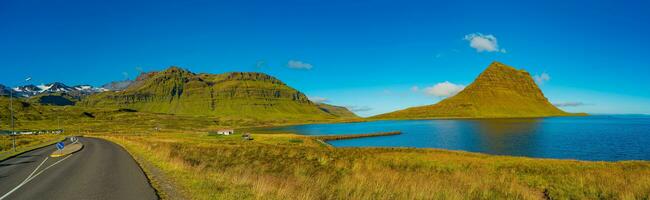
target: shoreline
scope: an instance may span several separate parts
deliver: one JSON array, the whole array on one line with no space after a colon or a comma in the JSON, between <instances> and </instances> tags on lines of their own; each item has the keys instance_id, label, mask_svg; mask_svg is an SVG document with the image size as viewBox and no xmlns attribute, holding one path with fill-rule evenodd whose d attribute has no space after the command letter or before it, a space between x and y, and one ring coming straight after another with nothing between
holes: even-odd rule
<instances>
[{"instance_id":1,"label":"shoreline","mask_svg":"<svg viewBox=\"0 0 650 200\"><path fill-rule=\"evenodd\" d=\"M306 125L329 124L338 124L357 123L361 123L383 121L397 121L420 120L485 120L508 119L543 119L547 118L570 117L579 117L598 116L597 114L581 113L576 113L573 115L541 116L526 116L504 117L428 117L418 118L420 117L412 118L374 118L374 116L362 118L350 119L341 120L341 121L334 120L303 122L292 122L280 124L275 124L255 126L233 127L240 130L253 131L257 129L265 129L282 127L295 126Z\"/></svg>"},{"instance_id":2,"label":"shoreline","mask_svg":"<svg viewBox=\"0 0 650 200\"><path fill-rule=\"evenodd\" d=\"M358 134L352 134L332 135L313 136L309 136L319 140L326 141L337 140L352 139L357 138L374 137L383 136L398 135L403 133L400 131L391 131L389 132L378 132L374 133Z\"/></svg>"}]
</instances>

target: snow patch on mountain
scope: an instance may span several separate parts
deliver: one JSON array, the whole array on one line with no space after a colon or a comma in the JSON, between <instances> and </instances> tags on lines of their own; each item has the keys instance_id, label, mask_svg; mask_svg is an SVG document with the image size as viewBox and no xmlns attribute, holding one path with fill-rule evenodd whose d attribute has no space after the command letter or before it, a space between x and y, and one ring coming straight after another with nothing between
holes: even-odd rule
<instances>
[{"instance_id":1,"label":"snow patch on mountain","mask_svg":"<svg viewBox=\"0 0 650 200\"><path fill-rule=\"evenodd\" d=\"M126 89L134 81L128 80L123 81L116 81L102 85L101 87L96 87L86 84L73 86L71 87L59 82L50 83L46 84L34 85L25 85L12 88L6 87L4 85L0 85L0 95L9 95L12 91L16 97L30 97L42 94L63 93L75 96L83 96L92 94L97 93L109 91L120 91Z\"/></svg>"}]
</instances>

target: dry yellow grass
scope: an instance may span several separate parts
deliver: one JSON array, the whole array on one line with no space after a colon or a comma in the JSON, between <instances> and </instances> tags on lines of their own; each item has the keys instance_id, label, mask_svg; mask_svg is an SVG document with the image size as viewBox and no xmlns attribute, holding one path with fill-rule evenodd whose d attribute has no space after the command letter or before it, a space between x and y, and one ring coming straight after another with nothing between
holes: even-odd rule
<instances>
[{"instance_id":1,"label":"dry yellow grass","mask_svg":"<svg viewBox=\"0 0 650 200\"><path fill-rule=\"evenodd\" d=\"M44 134L40 135L20 135L16 136L16 151L14 152L12 148L13 146L13 141L12 136L8 135L0 135L0 160L16 155L20 153L41 147L55 142L61 140L65 137L64 135L50 134Z\"/></svg>"},{"instance_id":2,"label":"dry yellow grass","mask_svg":"<svg viewBox=\"0 0 650 200\"><path fill-rule=\"evenodd\" d=\"M328 148L308 137L288 134L268 135L254 133L255 141L243 141L239 135L229 136L209 136L205 134L181 133L163 133L145 136L104 134L99 136L121 144L131 153L160 169L175 182L185 195L192 199L548 199L650 199L650 162L591 162L513 157L428 149L381 148Z\"/></svg>"}]
</instances>

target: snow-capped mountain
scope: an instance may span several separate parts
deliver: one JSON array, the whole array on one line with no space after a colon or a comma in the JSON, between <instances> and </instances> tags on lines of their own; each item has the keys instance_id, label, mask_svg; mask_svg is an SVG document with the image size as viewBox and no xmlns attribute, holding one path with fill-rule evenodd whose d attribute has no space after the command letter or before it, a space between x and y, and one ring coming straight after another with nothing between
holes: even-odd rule
<instances>
[{"instance_id":1,"label":"snow-capped mountain","mask_svg":"<svg viewBox=\"0 0 650 200\"><path fill-rule=\"evenodd\" d=\"M37 85L29 85L19 86L11 89L16 97L30 97L42 94L65 93L74 96L80 96L87 95L99 92L108 91L103 88L99 88L88 85L68 86L62 83L58 82L53 83ZM2 86L0 89L0 95L9 95L9 88Z\"/></svg>"},{"instance_id":2,"label":"snow-capped mountain","mask_svg":"<svg viewBox=\"0 0 650 200\"><path fill-rule=\"evenodd\" d=\"M67 94L71 96L78 97L84 96L96 93L108 91L118 91L123 90L129 86L134 81L130 80L125 80L123 81L115 81L105 84L100 87L96 87L89 85L83 85L69 86L59 82L56 82L47 84L33 85L34 84L20 86L12 88L7 87L1 84L0 85L0 96L9 96L11 91L13 91L13 95L17 97L30 97L42 94Z\"/></svg>"},{"instance_id":3,"label":"snow-capped mountain","mask_svg":"<svg viewBox=\"0 0 650 200\"><path fill-rule=\"evenodd\" d=\"M40 85L38 86L41 90L41 93L48 92L52 93L61 92L71 92L76 90L72 87L70 87L62 83L56 82L53 83Z\"/></svg>"},{"instance_id":4,"label":"snow-capped mountain","mask_svg":"<svg viewBox=\"0 0 650 200\"><path fill-rule=\"evenodd\" d=\"M31 96L39 94L42 89L40 87L33 85L23 85L25 86L20 86L13 88L12 89L16 96Z\"/></svg>"},{"instance_id":5,"label":"snow-capped mountain","mask_svg":"<svg viewBox=\"0 0 650 200\"><path fill-rule=\"evenodd\" d=\"M100 92L108 91L110 91L102 87L99 88L91 86L92 85L79 85L71 87L73 88L73 89L82 93L89 94Z\"/></svg>"}]
</instances>

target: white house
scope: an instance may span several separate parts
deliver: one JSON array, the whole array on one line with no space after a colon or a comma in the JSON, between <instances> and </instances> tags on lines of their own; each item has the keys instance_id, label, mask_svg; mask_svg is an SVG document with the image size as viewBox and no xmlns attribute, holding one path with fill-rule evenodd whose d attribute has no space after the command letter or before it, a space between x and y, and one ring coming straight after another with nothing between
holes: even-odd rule
<instances>
[{"instance_id":1,"label":"white house","mask_svg":"<svg viewBox=\"0 0 650 200\"><path fill-rule=\"evenodd\" d=\"M219 130L218 129L217 134L222 135L230 135L234 134L234 130L232 129L222 129L224 130Z\"/></svg>"}]
</instances>

